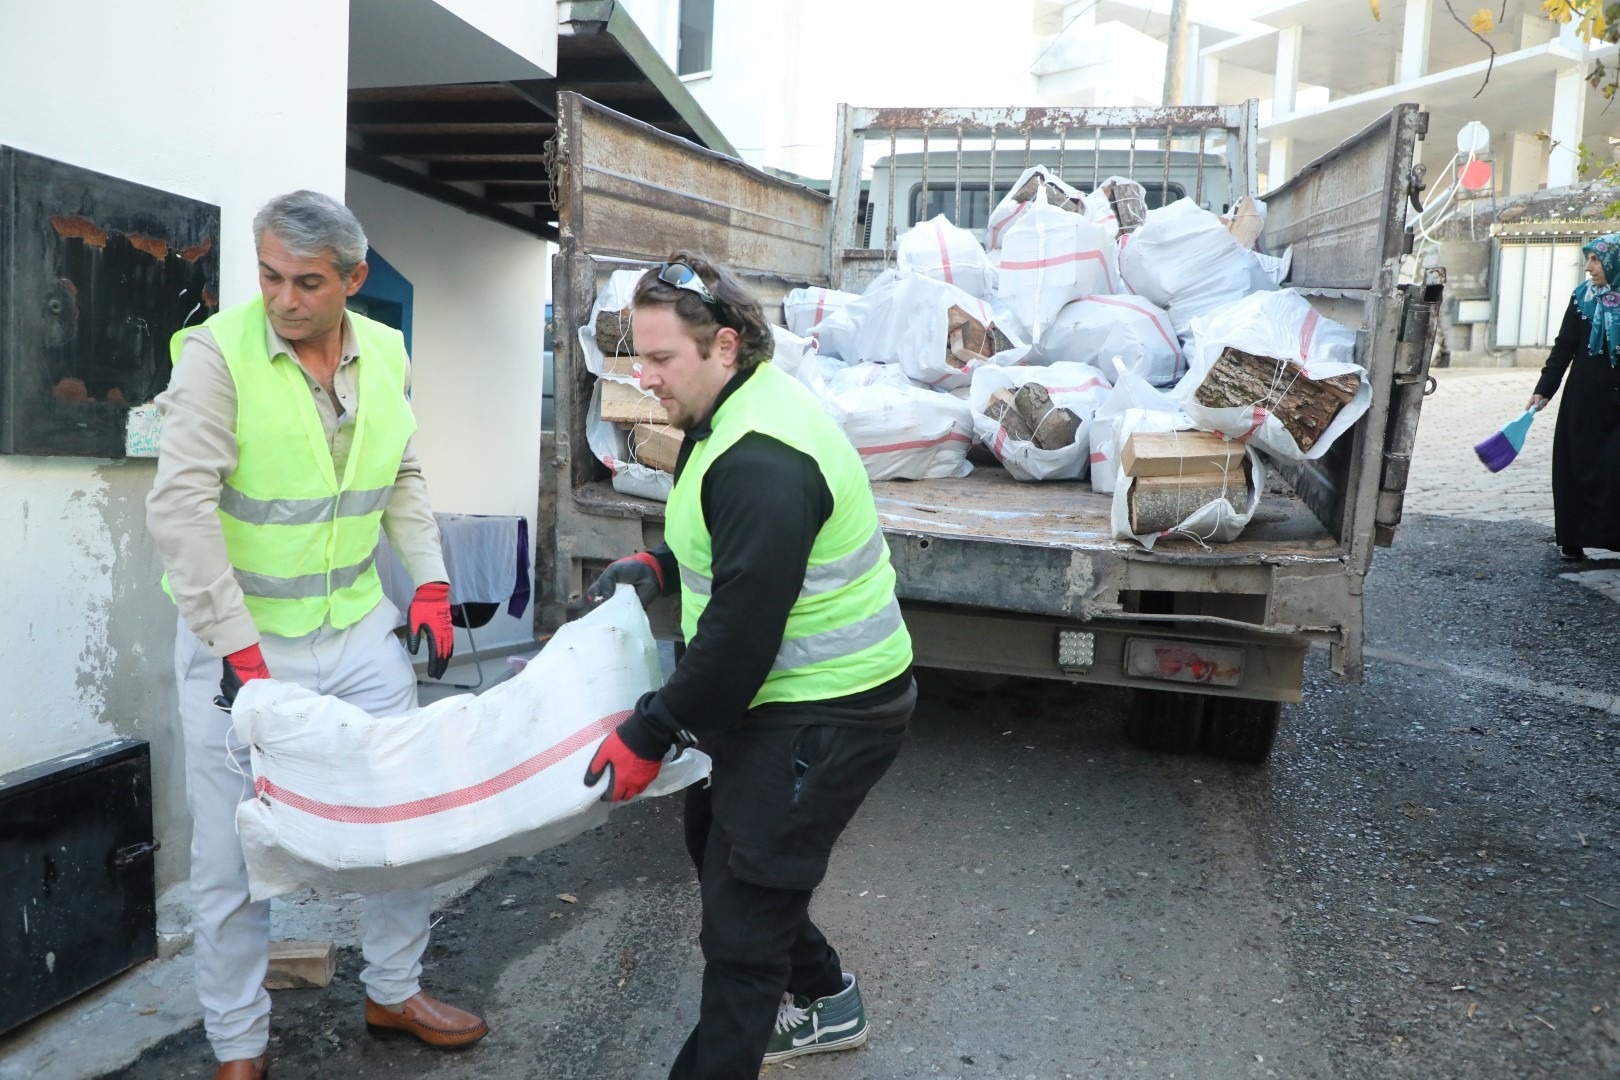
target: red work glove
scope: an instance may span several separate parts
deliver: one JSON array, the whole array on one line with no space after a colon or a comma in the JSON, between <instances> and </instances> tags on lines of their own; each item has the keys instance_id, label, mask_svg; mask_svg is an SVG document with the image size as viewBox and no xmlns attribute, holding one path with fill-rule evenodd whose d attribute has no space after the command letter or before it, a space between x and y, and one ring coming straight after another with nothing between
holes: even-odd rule
<instances>
[{"instance_id":1,"label":"red work glove","mask_svg":"<svg viewBox=\"0 0 1620 1080\"><path fill-rule=\"evenodd\" d=\"M664 585L662 571L657 557L649 552L642 552L635 555L619 559L610 564L589 588L586 594L591 601L598 603L612 596L618 584L630 585L636 592L644 608L649 606L662 595Z\"/></svg>"},{"instance_id":2,"label":"red work glove","mask_svg":"<svg viewBox=\"0 0 1620 1080\"><path fill-rule=\"evenodd\" d=\"M608 788L603 797L603 801L618 802L629 800L642 792L657 777L663 762L641 757L629 748L616 731L609 734L595 753L584 778L585 786L595 786L605 771L612 770Z\"/></svg>"},{"instance_id":3,"label":"red work glove","mask_svg":"<svg viewBox=\"0 0 1620 1080\"><path fill-rule=\"evenodd\" d=\"M454 634L448 597L450 586L445 582L428 582L417 588L409 608L407 620L407 643L412 656L417 655L422 638L426 638L428 649L428 662L427 673L430 678L439 679L446 673L452 655Z\"/></svg>"},{"instance_id":4,"label":"red work glove","mask_svg":"<svg viewBox=\"0 0 1620 1080\"><path fill-rule=\"evenodd\" d=\"M255 679L267 679L271 677L258 643L250 646L227 655L222 662L222 678L220 684L221 693L214 699L214 706L229 713L242 686Z\"/></svg>"}]
</instances>

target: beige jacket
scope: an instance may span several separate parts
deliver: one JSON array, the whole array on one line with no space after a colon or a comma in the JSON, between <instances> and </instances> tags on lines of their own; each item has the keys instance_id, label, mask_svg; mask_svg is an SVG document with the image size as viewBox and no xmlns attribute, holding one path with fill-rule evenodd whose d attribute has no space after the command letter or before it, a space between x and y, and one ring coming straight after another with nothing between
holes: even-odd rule
<instances>
[{"instance_id":1,"label":"beige jacket","mask_svg":"<svg viewBox=\"0 0 1620 1080\"><path fill-rule=\"evenodd\" d=\"M223 482L236 468L238 457L235 429L237 398L233 380L211 332L204 327L187 336L167 389L155 399L162 419L157 475L147 502L148 527L156 541L180 615L211 653L222 657L258 642L260 635L246 607L230 563L216 511ZM408 442L382 522L390 542L415 584L447 580L438 530L414 446ZM344 324L342 360L334 378L335 403L302 366L339 475L343 475L353 438L358 392L356 343L347 317ZM293 347L266 325L270 357L284 354L297 360Z\"/></svg>"}]
</instances>

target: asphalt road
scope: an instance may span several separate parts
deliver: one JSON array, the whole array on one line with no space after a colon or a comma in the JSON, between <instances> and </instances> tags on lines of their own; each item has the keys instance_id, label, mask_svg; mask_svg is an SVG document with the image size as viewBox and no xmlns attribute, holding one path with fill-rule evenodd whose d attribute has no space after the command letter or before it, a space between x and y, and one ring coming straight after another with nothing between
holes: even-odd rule
<instances>
[{"instance_id":1,"label":"asphalt road","mask_svg":"<svg viewBox=\"0 0 1620 1080\"><path fill-rule=\"evenodd\" d=\"M767 1071L774 1078L1407 1077L1620 1077L1620 618L1613 599L1563 579L1545 526L1416 517L1403 526L1398 547L1380 554L1366 595L1370 654L1364 686L1342 684L1312 655L1304 703L1289 708L1270 764L1257 768L1135 751L1119 735L1126 693L1019 681L975 697L927 680L910 745L847 833L813 911L862 982L874 1034L862 1050L809 1057ZM697 1011L697 889L680 843L678 799L617 814L612 825L547 854L507 864L441 914L423 978L431 993L485 1011L494 1032L474 1049L452 1056L367 1036L360 1021L359 955L345 950L332 987L276 993L273 1054L277 1076L661 1078ZM198 1028L159 1044L117 1077L210 1077L214 1065Z\"/></svg>"}]
</instances>

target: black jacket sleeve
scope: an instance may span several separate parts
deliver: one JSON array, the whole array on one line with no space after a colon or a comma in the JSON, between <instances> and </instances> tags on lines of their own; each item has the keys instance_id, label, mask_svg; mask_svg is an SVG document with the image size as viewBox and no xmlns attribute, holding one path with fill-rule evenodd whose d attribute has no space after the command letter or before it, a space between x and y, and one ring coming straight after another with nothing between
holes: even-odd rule
<instances>
[{"instance_id":1,"label":"black jacket sleeve","mask_svg":"<svg viewBox=\"0 0 1620 1080\"><path fill-rule=\"evenodd\" d=\"M1578 306L1572 297L1565 313L1563 321L1534 391L1538 395L1549 400L1555 395L1572 360L1585 353L1590 329L1586 320L1581 317Z\"/></svg>"},{"instance_id":2,"label":"black jacket sleeve","mask_svg":"<svg viewBox=\"0 0 1620 1080\"><path fill-rule=\"evenodd\" d=\"M710 600L674 674L664 687L643 697L631 718L618 731L632 751L649 758L660 757L683 731L700 742L742 722L752 701L772 667L791 610L799 594L815 538L832 513L834 500L814 459L768 436L753 432L720 456L704 474L701 498L711 536L713 580Z\"/></svg>"}]
</instances>

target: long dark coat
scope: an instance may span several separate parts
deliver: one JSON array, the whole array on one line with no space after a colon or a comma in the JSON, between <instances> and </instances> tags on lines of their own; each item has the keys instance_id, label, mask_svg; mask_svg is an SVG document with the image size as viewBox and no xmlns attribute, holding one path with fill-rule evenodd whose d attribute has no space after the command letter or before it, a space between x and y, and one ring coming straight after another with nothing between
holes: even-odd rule
<instances>
[{"instance_id":1,"label":"long dark coat","mask_svg":"<svg viewBox=\"0 0 1620 1080\"><path fill-rule=\"evenodd\" d=\"M1605 356L1588 354L1589 327L1572 298L1534 393L1551 398L1568 378L1555 429L1552 463L1556 542L1562 547L1587 547L1620 550L1620 373Z\"/></svg>"}]
</instances>

